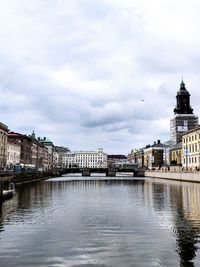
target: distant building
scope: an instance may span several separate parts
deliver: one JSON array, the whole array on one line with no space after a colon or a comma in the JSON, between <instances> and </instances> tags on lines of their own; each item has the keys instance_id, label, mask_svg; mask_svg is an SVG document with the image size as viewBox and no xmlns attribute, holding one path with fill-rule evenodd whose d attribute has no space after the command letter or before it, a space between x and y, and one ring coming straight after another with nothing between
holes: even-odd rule
<instances>
[{"instance_id":1,"label":"distant building","mask_svg":"<svg viewBox=\"0 0 200 267\"><path fill-rule=\"evenodd\" d=\"M172 146L174 147L170 149L170 165L173 166L182 166L182 142L179 142L176 146Z\"/></svg>"},{"instance_id":2,"label":"distant building","mask_svg":"<svg viewBox=\"0 0 200 267\"><path fill-rule=\"evenodd\" d=\"M48 170L49 168L49 159L48 150L40 141L40 139L36 138L36 137L34 130L30 136L32 140L32 149L31 147L32 153L32 165L38 170Z\"/></svg>"},{"instance_id":3,"label":"distant building","mask_svg":"<svg viewBox=\"0 0 200 267\"><path fill-rule=\"evenodd\" d=\"M0 122L0 170L4 170L6 168L7 160L7 135L8 131L9 131L7 126L4 124Z\"/></svg>"},{"instance_id":4,"label":"distant building","mask_svg":"<svg viewBox=\"0 0 200 267\"><path fill-rule=\"evenodd\" d=\"M61 167L62 167L63 163L62 165L63 161L63 158L65 153L70 152L70 151L68 147L60 146L55 146L55 148L58 154L58 166Z\"/></svg>"},{"instance_id":5,"label":"distant building","mask_svg":"<svg viewBox=\"0 0 200 267\"><path fill-rule=\"evenodd\" d=\"M167 151L166 153L167 146L166 145L161 143L159 139L156 143L155 141L154 144L150 146L151 145L147 145L145 149L144 150L144 166L150 169L157 167L161 168L163 166L167 165L166 160Z\"/></svg>"},{"instance_id":6,"label":"distant building","mask_svg":"<svg viewBox=\"0 0 200 267\"><path fill-rule=\"evenodd\" d=\"M58 167L59 156L57 151L52 141L48 139L45 136L43 139L39 137L38 139L40 143L48 149L49 163L49 168L53 168Z\"/></svg>"},{"instance_id":7,"label":"distant building","mask_svg":"<svg viewBox=\"0 0 200 267\"><path fill-rule=\"evenodd\" d=\"M107 154L103 152L103 148L99 148L95 151L79 151L69 152L65 153L63 157L63 161L62 165L67 168L72 167L91 168L106 168L107 166Z\"/></svg>"},{"instance_id":8,"label":"distant building","mask_svg":"<svg viewBox=\"0 0 200 267\"><path fill-rule=\"evenodd\" d=\"M20 158L20 165L24 168L38 169L45 170L49 168L48 151L46 147L38 141L35 137L35 133L33 131L32 135L27 136L27 135L14 132L9 132L8 135L8 141L16 144L20 145L21 149Z\"/></svg>"},{"instance_id":9,"label":"distant building","mask_svg":"<svg viewBox=\"0 0 200 267\"><path fill-rule=\"evenodd\" d=\"M121 166L128 163L127 158L127 156L123 155L107 155L107 164L108 168L113 167Z\"/></svg>"},{"instance_id":10,"label":"distant building","mask_svg":"<svg viewBox=\"0 0 200 267\"><path fill-rule=\"evenodd\" d=\"M190 95L188 91L186 90L184 82L182 81L180 85L180 89L177 93L176 100L176 106L174 109L174 114L175 114L174 118L170 120L170 136L172 144L175 145L182 141L182 134L187 131L192 129L198 126L198 117L193 114L193 110L190 105Z\"/></svg>"},{"instance_id":11,"label":"distant building","mask_svg":"<svg viewBox=\"0 0 200 267\"><path fill-rule=\"evenodd\" d=\"M9 132L8 135L8 139L10 142L14 142L19 144L21 145L21 149L20 162L22 166L31 167L29 168L34 167L32 164L32 141L31 137L23 134L13 132Z\"/></svg>"},{"instance_id":12,"label":"distant building","mask_svg":"<svg viewBox=\"0 0 200 267\"><path fill-rule=\"evenodd\" d=\"M130 154L129 154L127 158L129 163L136 164L137 164L139 168L142 168L144 165L144 149L146 148L139 148L141 149L136 149L132 150Z\"/></svg>"}]
</instances>

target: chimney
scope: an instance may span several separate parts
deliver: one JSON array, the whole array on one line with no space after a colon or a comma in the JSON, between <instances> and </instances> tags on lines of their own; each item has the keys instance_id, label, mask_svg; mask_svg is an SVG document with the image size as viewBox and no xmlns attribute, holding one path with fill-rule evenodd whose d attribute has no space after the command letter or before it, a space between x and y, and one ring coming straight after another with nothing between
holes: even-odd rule
<instances>
[{"instance_id":1,"label":"chimney","mask_svg":"<svg viewBox=\"0 0 200 267\"><path fill-rule=\"evenodd\" d=\"M157 140L157 143L160 144L160 140Z\"/></svg>"}]
</instances>

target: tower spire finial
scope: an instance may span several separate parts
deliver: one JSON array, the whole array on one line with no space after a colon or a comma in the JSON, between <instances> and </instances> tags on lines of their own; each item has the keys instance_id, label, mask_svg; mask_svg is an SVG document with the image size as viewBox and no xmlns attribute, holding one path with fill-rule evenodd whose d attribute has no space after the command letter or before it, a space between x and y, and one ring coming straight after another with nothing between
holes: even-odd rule
<instances>
[{"instance_id":1,"label":"tower spire finial","mask_svg":"<svg viewBox=\"0 0 200 267\"><path fill-rule=\"evenodd\" d=\"M185 84L183 80L183 76L182 75L182 80L180 86L181 89L185 89Z\"/></svg>"}]
</instances>

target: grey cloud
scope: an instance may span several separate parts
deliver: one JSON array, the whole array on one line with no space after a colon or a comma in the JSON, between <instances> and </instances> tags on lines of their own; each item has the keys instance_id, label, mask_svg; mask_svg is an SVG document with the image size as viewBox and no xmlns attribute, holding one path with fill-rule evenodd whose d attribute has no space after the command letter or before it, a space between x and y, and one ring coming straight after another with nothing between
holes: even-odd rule
<instances>
[{"instance_id":1,"label":"grey cloud","mask_svg":"<svg viewBox=\"0 0 200 267\"><path fill-rule=\"evenodd\" d=\"M30 133L34 128L38 135L49 136L55 143L68 146L72 149L93 149L102 145L107 152L128 153L133 146L138 147L152 142L156 139L169 139L169 120L173 114L173 109L175 105L175 96L182 76L187 77L186 85L191 93L192 104L198 112L199 82L197 75L199 67L199 53L198 48L199 40L194 39L199 35L195 29L188 44L186 33L185 39L174 40L170 32L153 22L157 17L153 16L157 6L153 0L148 13L144 8L143 1L104 1L99 0L94 2L89 0L59 1L28 1L22 0L11 3L8 1L0 3L0 24L6 25L0 29L1 52L0 57L0 97L4 100L0 104L1 121L8 125L11 130L21 131ZM184 19L180 13L176 19ZM197 45L190 45L193 39Z\"/></svg>"}]
</instances>

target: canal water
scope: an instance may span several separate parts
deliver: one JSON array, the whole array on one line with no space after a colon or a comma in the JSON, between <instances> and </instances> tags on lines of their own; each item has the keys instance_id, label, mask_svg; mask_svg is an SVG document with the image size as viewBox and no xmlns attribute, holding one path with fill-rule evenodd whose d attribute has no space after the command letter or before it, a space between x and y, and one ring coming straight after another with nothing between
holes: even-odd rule
<instances>
[{"instance_id":1,"label":"canal water","mask_svg":"<svg viewBox=\"0 0 200 267\"><path fill-rule=\"evenodd\" d=\"M69 267L90 267L94 266L101 267L111 266L127 267L194 266L200 266L200 184L194 183L185 183L151 179L151 178L128 180L104 180L106 177L96 177L92 180L79 180L83 177L62 177L39 182L26 184L17 186L17 193L13 199L4 202L0 217L0 266L9 267L13 266L26 267L32 266Z\"/></svg>"}]
</instances>

